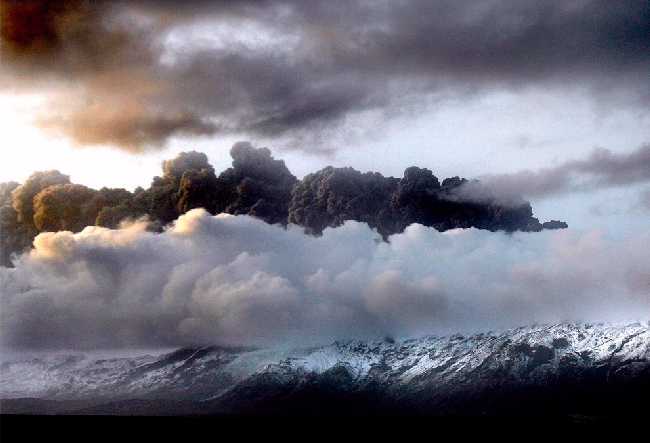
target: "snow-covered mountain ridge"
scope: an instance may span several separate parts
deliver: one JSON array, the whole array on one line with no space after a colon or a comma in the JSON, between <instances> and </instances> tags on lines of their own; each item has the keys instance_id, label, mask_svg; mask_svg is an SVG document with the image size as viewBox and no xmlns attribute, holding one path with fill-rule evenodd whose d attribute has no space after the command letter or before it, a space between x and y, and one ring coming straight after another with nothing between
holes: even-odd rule
<instances>
[{"instance_id":1,"label":"snow-covered mountain ridge","mask_svg":"<svg viewBox=\"0 0 650 443\"><path fill-rule=\"evenodd\" d=\"M3 399L3 412L46 412L49 406L56 412L90 413L185 414L255 414L262 410L270 413L375 412L402 411L424 413L501 410L507 405L554 398L558 408L571 399L586 408L616 398L650 393L650 323L627 324L569 324L541 325L470 335L429 336L415 339L396 340L388 339L379 342L339 341L327 346L307 349L241 349L217 347L182 349L160 355L103 359L92 358L82 353L61 353L39 356L3 358L0 368L0 395ZM604 396L590 400L594 392Z\"/></svg>"}]
</instances>

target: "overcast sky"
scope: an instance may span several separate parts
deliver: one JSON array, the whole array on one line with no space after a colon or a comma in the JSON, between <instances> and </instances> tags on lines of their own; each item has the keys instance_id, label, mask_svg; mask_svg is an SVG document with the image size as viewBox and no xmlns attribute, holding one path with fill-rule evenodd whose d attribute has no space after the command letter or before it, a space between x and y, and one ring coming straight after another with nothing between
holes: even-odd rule
<instances>
[{"instance_id":1,"label":"overcast sky","mask_svg":"<svg viewBox=\"0 0 650 443\"><path fill-rule=\"evenodd\" d=\"M205 340L252 341L265 337L360 335L494 327L567 319L646 318L650 304L650 261L647 257L650 220L650 3L641 1L569 0L547 1L270 1L126 2L2 2L0 129L3 138L0 181L23 181L34 171L57 169L75 182L95 188L149 186L154 175L161 175L161 161L190 150L205 152L218 173L230 166L229 148L240 139L268 149L299 178L330 165L400 177L408 166L428 167L440 180L454 176L481 179L504 192L522 192L540 221L566 220L569 230L508 236L471 230L451 235L416 227L378 248L365 228L352 223L345 232L328 232L319 241L246 221L265 247L253 246L250 238L230 240L229 259L218 255L201 264L190 258L196 250L177 238L215 232L178 228L155 238L135 227L128 233L89 232L86 236L43 236L36 251L12 272L1 271L11 346L80 346L85 335L88 346L173 345ZM108 259L116 269L95 272L87 252L94 247L125 255ZM236 223L194 212L186 217L209 226ZM35 331L50 308L57 312L50 330ZM321 257L295 262L284 247L309 257L310 251L320 251ZM220 320L228 296L240 317ZM87 329L99 315L103 326L91 335ZM348 234L348 246L337 250L335 240ZM141 281L146 272L125 270L137 264L152 273ZM69 259L79 267L60 270ZM154 255L141 258L140 246ZM215 250L226 240L214 238Z\"/></svg>"}]
</instances>

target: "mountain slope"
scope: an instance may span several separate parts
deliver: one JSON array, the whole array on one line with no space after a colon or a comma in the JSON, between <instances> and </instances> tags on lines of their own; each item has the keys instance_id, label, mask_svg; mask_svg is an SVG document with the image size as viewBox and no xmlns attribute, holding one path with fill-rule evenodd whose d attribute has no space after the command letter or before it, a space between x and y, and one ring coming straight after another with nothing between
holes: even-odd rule
<instances>
[{"instance_id":1,"label":"mountain slope","mask_svg":"<svg viewBox=\"0 0 650 443\"><path fill-rule=\"evenodd\" d=\"M650 324L633 323L624 325L584 324L541 325L472 335L432 336L406 340L374 342L344 341L313 349L273 349L269 350L210 347L177 350L166 354L133 358L96 359L82 354L57 354L25 358L6 359L0 367L0 389L4 414L181 415L199 415L233 417L453 417L476 416L511 417L549 416L558 417L609 417L650 412L646 403L650 390Z\"/></svg>"}]
</instances>

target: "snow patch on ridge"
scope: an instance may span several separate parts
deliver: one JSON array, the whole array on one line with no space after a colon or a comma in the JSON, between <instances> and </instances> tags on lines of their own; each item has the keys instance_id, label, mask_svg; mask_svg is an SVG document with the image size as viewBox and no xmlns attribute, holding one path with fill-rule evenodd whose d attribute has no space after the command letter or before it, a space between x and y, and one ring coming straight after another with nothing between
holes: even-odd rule
<instances>
[{"instance_id":1,"label":"snow patch on ridge","mask_svg":"<svg viewBox=\"0 0 650 443\"><path fill-rule=\"evenodd\" d=\"M586 365L598 366L621 362L650 364L650 324L635 323L626 325L578 324L539 325L498 332L478 333L466 337L461 335L437 336L369 343L359 341L337 342L325 347L306 349L234 349L215 347L176 350L170 353L132 357L99 358L95 355L77 353L54 353L24 356L4 356L0 368L0 398L93 398L97 397L132 398L189 392L203 399L213 399L256 374L264 372L278 375L283 380L283 374L321 374L342 364L359 385L372 381L379 381L386 386L409 386L410 391L438 383L442 385L470 380L487 370L505 371L515 379L526 377L543 380L544 374L554 370L564 358Z\"/></svg>"}]
</instances>

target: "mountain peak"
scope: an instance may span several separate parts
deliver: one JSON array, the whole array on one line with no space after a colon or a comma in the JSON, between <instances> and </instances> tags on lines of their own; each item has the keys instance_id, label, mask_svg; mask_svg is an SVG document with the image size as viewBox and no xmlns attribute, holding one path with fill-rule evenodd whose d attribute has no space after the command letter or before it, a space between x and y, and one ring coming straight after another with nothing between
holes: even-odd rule
<instances>
[{"instance_id":1,"label":"mountain peak","mask_svg":"<svg viewBox=\"0 0 650 443\"><path fill-rule=\"evenodd\" d=\"M601 413L614 413L614 406L627 410L650 393L650 324L637 322L628 324L593 324L569 323L529 326L499 331L374 341L338 341L322 347L283 349L249 349L214 346L180 349L159 355L102 359L92 358L82 353L56 353L20 358L5 358L0 368L3 410L12 413L31 411L68 414L209 415L248 416L263 413L275 416L327 414L413 414L430 416L474 414L481 412L496 414L535 413L543 403L556 414L571 414L596 408Z\"/></svg>"}]
</instances>

